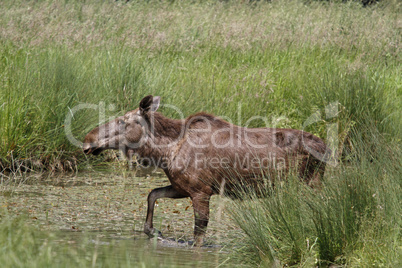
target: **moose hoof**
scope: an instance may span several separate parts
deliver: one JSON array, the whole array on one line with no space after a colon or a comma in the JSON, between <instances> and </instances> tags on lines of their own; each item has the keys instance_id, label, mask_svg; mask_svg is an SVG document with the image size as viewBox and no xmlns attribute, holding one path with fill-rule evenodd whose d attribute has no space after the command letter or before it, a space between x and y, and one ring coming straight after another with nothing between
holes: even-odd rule
<instances>
[{"instance_id":1,"label":"moose hoof","mask_svg":"<svg viewBox=\"0 0 402 268\"><path fill-rule=\"evenodd\" d=\"M163 238L163 237L162 233L158 230L154 228L145 228L144 232L148 235L149 238L157 237L159 238Z\"/></svg>"},{"instance_id":2,"label":"moose hoof","mask_svg":"<svg viewBox=\"0 0 402 268\"><path fill-rule=\"evenodd\" d=\"M156 229L152 229L151 233L149 235L150 237L154 237L163 238L163 237L162 233L158 230Z\"/></svg>"}]
</instances>

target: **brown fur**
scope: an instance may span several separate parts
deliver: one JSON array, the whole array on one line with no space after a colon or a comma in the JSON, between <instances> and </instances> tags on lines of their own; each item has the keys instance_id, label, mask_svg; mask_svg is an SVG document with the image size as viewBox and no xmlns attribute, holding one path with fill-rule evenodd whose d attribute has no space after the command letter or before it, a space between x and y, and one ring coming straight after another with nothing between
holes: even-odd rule
<instances>
[{"instance_id":1,"label":"brown fur","mask_svg":"<svg viewBox=\"0 0 402 268\"><path fill-rule=\"evenodd\" d=\"M126 115L93 130L85 137L84 148L85 153L98 153L105 149L121 149L128 155L135 153L138 157L145 158L163 170L169 179L171 185L153 190L148 197L148 209L144 232L151 236L160 233L154 229L152 220L154 207L156 199L165 197L174 198L190 197L193 202L195 219L194 240L198 245L202 244L209 217L209 202L211 195L216 194L223 188L228 195L233 194L233 190L250 185L254 186L259 184L263 177L270 179L271 183L285 176L293 167L297 170L299 177L312 187L319 186L326 164L313 156L309 151L313 150L323 155L329 152L323 141L312 134L298 130L288 129L257 128L253 129L236 126L207 113L198 113L190 116L184 120L176 120L167 118L156 111L159 105L159 97L146 96L141 102L139 109L126 113ZM118 123L124 121L124 130ZM111 144L118 140L118 145ZM99 133L107 133L101 137Z\"/></svg>"}]
</instances>

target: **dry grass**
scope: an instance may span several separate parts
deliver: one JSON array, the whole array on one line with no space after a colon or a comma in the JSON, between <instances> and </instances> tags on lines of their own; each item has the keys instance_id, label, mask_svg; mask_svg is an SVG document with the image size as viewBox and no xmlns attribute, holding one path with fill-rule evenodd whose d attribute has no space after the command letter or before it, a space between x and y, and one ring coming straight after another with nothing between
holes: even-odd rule
<instances>
[{"instance_id":1,"label":"dry grass","mask_svg":"<svg viewBox=\"0 0 402 268\"><path fill-rule=\"evenodd\" d=\"M11 41L22 46L44 46L50 43L71 46L98 46L119 45L136 49L161 49L186 50L201 49L212 44L221 47L229 47L243 50L254 49L268 49L272 47L305 46L335 47L352 52L356 50L369 52L381 48L381 55L365 55L369 57L374 57L399 54L400 48L402 20L398 13L399 5L393 13L380 8L372 9L363 9L356 2L343 5L331 3L312 3L306 4L300 1L274 1L270 3L265 2L253 4L220 2L216 3L192 4L179 1L173 4L165 3L134 3L123 4L110 1L95 5L91 0L82 5L75 2L53 1L42 1L38 3L1 1L0 8L1 39Z\"/></svg>"}]
</instances>

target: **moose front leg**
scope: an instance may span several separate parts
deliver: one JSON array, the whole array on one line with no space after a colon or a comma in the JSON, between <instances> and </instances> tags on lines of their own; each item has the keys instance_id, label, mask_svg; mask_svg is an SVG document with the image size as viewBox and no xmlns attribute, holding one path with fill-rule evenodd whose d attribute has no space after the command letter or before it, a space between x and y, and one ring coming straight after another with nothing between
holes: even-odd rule
<instances>
[{"instance_id":1,"label":"moose front leg","mask_svg":"<svg viewBox=\"0 0 402 268\"><path fill-rule=\"evenodd\" d=\"M208 223L209 219L209 209L210 197L211 196L202 194L192 198L194 213L195 220L194 235L195 242L194 243L195 246L202 246Z\"/></svg>"},{"instance_id":2,"label":"moose front leg","mask_svg":"<svg viewBox=\"0 0 402 268\"><path fill-rule=\"evenodd\" d=\"M159 237L163 237L162 236L161 232L153 228L153 216L155 203L157 199L162 198L183 198L188 197L178 193L171 185L169 186L153 189L148 196L148 206L146 220L144 227L144 232L150 237L154 237L155 235Z\"/></svg>"}]
</instances>

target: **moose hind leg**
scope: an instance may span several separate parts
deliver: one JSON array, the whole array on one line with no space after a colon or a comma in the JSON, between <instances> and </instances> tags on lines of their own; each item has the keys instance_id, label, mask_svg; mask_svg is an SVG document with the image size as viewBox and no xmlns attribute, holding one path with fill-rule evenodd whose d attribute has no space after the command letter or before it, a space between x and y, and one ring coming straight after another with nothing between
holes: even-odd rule
<instances>
[{"instance_id":1,"label":"moose hind leg","mask_svg":"<svg viewBox=\"0 0 402 268\"><path fill-rule=\"evenodd\" d=\"M162 198L183 198L188 197L178 193L170 184L169 186L153 189L148 196L148 207L147 212L146 221L144 225L144 232L150 237L159 236L157 237L162 237L162 233L154 228L153 227L153 216L155 203L157 199Z\"/></svg>"},{"instance_id":2,"label":"moose hind leg","mask_svg":"<svg viewBox=\"0 0 402 268\"><path fill-rule=\"evenodd\" d=\"M209 210L210 196L208 195L198 195L200 196L193 197L192 200L193 204L195 221L194 234L195 241L194 244L196 246L202 246L208 223L209 219Z\"/></svg>"},{"instance_id":3,"label":"moose hind leg","mask_svg":"<svg viewBox=\"0 0 402 268\"><path fill-rule=\"evenodd\" d=\"M312 157L307 157L302 161L300 166L299 169L299 174L300 176L311 188L320 189L322 185L322 181L325 169L326 163L324 162L319 161L319 160Z\"/></svg>"}]
</instances>

